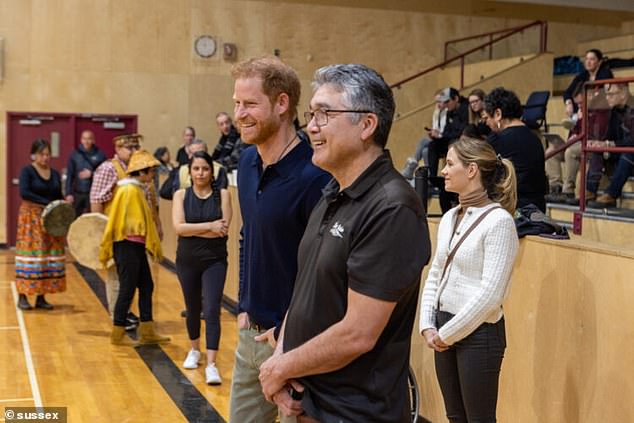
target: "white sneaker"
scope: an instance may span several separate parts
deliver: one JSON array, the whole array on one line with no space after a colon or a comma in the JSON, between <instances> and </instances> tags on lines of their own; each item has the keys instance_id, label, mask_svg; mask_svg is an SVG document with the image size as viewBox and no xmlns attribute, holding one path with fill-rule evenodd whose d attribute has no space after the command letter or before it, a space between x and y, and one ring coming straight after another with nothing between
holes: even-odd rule
<instances>
[{"instance_id":1,"label":"white sneaker","mask_svg":"<svg viewBox=\"0 0 634 423\"><path fill-rule=\"evenodd\" d=\"M193 349L189 351L187 356L182 366L186 369L194 369L198 368L198 364L200 360L201 355L200 351Z\"/></svg>"},{"instance_id":2,"label":"white sneaker","mask_svg":"<svg viewBox=\"0 0 634 423\"><path fill-rule=\"evenodd\" d=\"M205 370L206 379L206 383L209 385L220 385L222 382L219 372L217 368L214 363L209 363L211 364L208 364Z\"/></svg>"}]
</instances>

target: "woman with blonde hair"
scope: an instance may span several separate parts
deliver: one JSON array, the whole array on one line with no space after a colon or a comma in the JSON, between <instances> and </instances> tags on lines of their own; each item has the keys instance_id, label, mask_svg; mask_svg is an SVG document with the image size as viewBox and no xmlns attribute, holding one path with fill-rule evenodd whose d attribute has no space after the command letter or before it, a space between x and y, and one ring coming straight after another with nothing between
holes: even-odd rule
<instances>
[{"instance_id":1,"label":"woman with blonde hair","mask_svg":"<svg viewBox=\"0 0 634 423\"><path fill-rule=\"evenodd\" d=\"M506 342L502 304L509 290L511 274L518 248L518 239L512 215L517 201L515 170L511 162L496 155L492 147L484 141L463 137L449 147L445 166L442 171L447 191L458 193L460 204L444 215L439 225L436 253L421 296L420 331L429 347L435 351L436 372L445 403L447 417L450 422L495 422L499 375Z\"/></svg>"}]
</instances>

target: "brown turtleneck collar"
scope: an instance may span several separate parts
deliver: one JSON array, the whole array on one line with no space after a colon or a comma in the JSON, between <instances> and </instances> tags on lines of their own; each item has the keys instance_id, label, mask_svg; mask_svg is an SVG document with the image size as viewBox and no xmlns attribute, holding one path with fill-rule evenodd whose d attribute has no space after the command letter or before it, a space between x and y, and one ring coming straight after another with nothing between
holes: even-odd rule
<instances>
[{"instance_id":1,"label":"brown turtleneck collar","mask_svg":"<svg viewBox=\"0 0 634 423\"><path fill-rule=\"evenodd\" d=\"M470 193L463 195L459 195L459 199L460 207L457 213L457 224L461 221L463 216L466 209L470 207L475 207L479 208L494 203L489 197L487 192L483 189L478 189Z\"/></svg>"}]
</instances>

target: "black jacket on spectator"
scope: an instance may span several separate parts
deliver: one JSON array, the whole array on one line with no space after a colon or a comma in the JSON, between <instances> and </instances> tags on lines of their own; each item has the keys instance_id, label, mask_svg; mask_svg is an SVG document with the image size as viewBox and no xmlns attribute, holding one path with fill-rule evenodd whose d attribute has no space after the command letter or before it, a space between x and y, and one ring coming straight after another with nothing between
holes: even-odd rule
<instances>
[{"instance_id":1,"label":"black jacket on spectator","mask_svg":"<svg viewBox=\"0 0 634 423\"><path fill-rule=\"evenodd\" d=\"M489 141L496 152L504 158L510 159L515 168L517 180L518 209L532 203L538 207L542 212L546 212L545 196L548 192L548 182L545 170L544 150L540 140L526 125L506 127L494 137L489 137Z\"/></svg>"},{"instance_id":2,"label":"black jacket on spectator","mask_svg":"<svg viewBox=\"0 0 634 423\"><path fill-rule=\"evenodd\" d=\"M222 162L225 158L230 157L233 150L235 146L240 138L239 134L232 124L229 134L221 136L211 156L214 161Z\"/></svg>"},{"instance_id":3,"label":"black jacket on spectator","mask_svg":"<svg viewBox=\"0 0 634 423\"><path fill-rule=\"evenodd\" d=\"M178 162L179 166L181 165L185 165L189 163L189 158L186 150L184 145L182 146L181 146L177 152L176 161Z\"/></svg>"},{"instance_id":4,"label":"black jacket on spectator","mask_svg":"<svg viewBox=\"0 0 634 423\"><path fill-rule=\"evenodd\" d=\"M65 184L65 192L67 196L76 193L89 193L91 188L92 177L85 179L79 179L79 173L84 169L88 169L93 173L100 164L106 160L105 154L94 145L89 152L81 144L72 152L67 165L67 178Z\"/></svg>"},{"instance_id":5,"label":"black jacket on spectator","mask_svg":"<svg viewBox=\"0 0 634 423\"><path fill-rule=\"evenodd\" d=\"M445 127L442 133L442 138L452 141L460 137L465 127L469 122L469 104L467 99L461 96L457 107L453 110L447 112L446 123Z\"/></svg>"},{"instance_id":6,"label":"black jacket on spectator","mask_svg":"<svg viewBox=\"0 0 634 423\"><path fill-rule=\"evenodd\" d=\"M590 75L587 70L583 70L581 73L577 74L564 93L563 98L565 103L568 99L572 101L576 112L577 107L573 100L573 95L575 90L578 85L586 82L590 80ZM595 80L613 79L613 74L607 62L602 62L597 72Z\"/></svg>"},{"instance_id":7,"label":"black jacket on spectator","mask_svg":"<svg viewBox=\"0 0 634 423\"><path fill-rule=\"evenodd\" d=\"M617 146L634 146L634 97L630 96L628 99L627 104L622 107L616 107L611 109L609 119L608 128L606 136L606 140L614 141Z\"/></svg>"}]
</instances>

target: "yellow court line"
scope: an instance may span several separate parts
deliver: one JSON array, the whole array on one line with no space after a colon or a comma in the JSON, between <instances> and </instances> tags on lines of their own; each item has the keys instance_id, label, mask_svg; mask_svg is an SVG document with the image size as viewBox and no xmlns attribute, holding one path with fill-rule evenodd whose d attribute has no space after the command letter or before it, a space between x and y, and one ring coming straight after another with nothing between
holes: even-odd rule
<instances>
[{"instance_id":1,"label":"yellow court line","mask_svg":"<svg viewBox=\"0 0 634 423\"><path fill-rule=\"evenodd\" d=\"M0 403L11 402L19 402L32 401L35 399L31 398L18 398L14 399L0 399Z\"/></svg>"},{"instance_id":2,"label":"yellow court line","mask_svg":"<svg viewBox=\"0 0 634 423\"><path fill-rule=\"evenodd\" d=\"M18 326L0 326L0 330L11 330L20 329L20 327Z\"/></svg>"},{"instance_id":3,"label":"yellow court line","mask_svg":"<svg viewBox=\"0 0 634 423\"><path fill-rule=\"evenodd\" d=\"M36 407L42 407L42 402L33 362L25 324L22 310L17 307L18 299L18 294L15 282L12 282L11 286L13 294L16 313L20 329L21 338L30 382L34 402Z\"/></svg>"}]
</instances>

